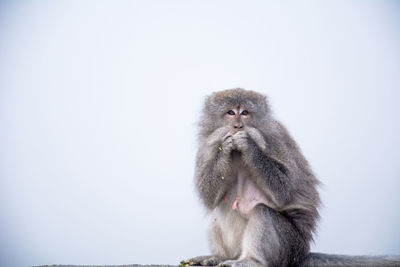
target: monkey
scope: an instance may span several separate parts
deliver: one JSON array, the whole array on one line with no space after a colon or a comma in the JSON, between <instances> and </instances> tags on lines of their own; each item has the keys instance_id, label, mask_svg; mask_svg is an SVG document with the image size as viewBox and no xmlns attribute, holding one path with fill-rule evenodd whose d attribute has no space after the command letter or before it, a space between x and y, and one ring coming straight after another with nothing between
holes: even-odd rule
<instances>
[{"instance_id":1,"label":"monkey","mask_svg":"<svg viewBox=\"0 0 400 267\"><path fill-rule=\"evenodd\" d=\"M199 124L200 129L198 138L199 146L196 157L195 178L195 187L201 201L204 205L210 218L208 237L212 255L195 257L183 262L188 265L249 267L258 266L336 266L340 265L377 266L400 266L400 258L386 256L378 257L330 255L310 252L310 245L316 230L321 202L318 191L319 181L314 174L300 149L287 130L272 114L267 97L257 92L240 88L235 88L212 93L206 98Z\"/></svg>"}]
</instances>

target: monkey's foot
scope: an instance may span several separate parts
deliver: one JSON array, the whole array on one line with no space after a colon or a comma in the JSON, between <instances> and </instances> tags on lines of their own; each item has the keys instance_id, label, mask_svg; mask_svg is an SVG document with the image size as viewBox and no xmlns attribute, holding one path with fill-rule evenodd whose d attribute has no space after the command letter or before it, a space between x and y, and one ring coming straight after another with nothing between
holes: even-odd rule
<instances>
[{"instance_id":1,"label":"monkey's foot","mask_svg":"<svg viewBox=\"0 0 400 267\"><path fill-rule=\"evenodd\" d=\"M185 263L183 264L188 264L190 266L194 265L209 266L215 266L222 262L222 259L216 256L197 256L199 257L195 257L186 261L182 261ZM184 266L186 265L182 265Z\"/></svg>"},{"instance_id":2,"label":"monkey's foot","mask_svg":"<svg viewBox=\"0 0 400 267\"><path fill-rule=\"evenodd\" d=\"M262 265L250 259L243 259L241 260L231 260L225 261L219 264L218 263L218 267L262 267Z\"/></svg>"}]
</instances>

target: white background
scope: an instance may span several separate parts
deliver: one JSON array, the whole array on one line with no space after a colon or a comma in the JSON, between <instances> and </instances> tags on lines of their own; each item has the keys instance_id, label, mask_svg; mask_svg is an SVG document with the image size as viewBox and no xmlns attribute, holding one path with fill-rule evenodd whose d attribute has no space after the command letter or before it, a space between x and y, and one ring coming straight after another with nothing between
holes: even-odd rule
<instances>
[{"instance_id":1,"label":"white background","mask_svg":"<svg viewBox=\"0 0 400 267\"><path fill-rule=\"evenodd\" d=\"M193 178L197 125L204 96L221 89L241 87L258 91L268 96L276 117L287 126L324 186L320 190L324 206L313 251L352 254L400 254L400 139L400 26L400 3L389 1L303 1L191 1L17 1L0 4L0 266L52 264L104 264L153 263L176 264L182 259L208 253L204 210L194 193Z\"/></svg>"}]
</instances>

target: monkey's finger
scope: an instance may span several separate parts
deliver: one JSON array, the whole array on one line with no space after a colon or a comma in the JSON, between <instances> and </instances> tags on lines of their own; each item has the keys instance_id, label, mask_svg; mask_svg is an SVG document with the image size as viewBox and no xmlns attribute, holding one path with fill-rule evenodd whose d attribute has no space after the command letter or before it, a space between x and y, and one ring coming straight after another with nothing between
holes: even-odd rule
<instances>
[{"instance_id":1,"label":"monkey's finger","mask_svg":"<svg viewBox=\"0 0 400 267\"><path fill-rule=\"evenodd\" d=\"M233 139L242 138L247 138L248 136L247 132L245 131L239 131L233 135Z\"/></svg>"},{"instance_id":2,"label":"monkey's finger","mask_svg":"<svg viewBox=\"0 0 400 267\"><path fill-rule=\"evenodd\" d=\"M223 137L223 141L225 141L231 138L232 138L232 134L229 132Z\"/></svg>"}]
</instances>

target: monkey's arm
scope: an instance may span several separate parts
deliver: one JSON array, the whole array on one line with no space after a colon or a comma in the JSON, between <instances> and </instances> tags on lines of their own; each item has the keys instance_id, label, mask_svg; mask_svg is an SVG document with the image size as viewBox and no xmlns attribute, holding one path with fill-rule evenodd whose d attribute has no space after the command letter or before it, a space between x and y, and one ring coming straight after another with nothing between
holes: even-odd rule
<instances>
[{"instance_id":1,"label":"monkey's arm","mask_svg":"<svg viewBox=\"0 0 400 267\"><path fill-rule=\"evenodd\" d=\"M273 193L275 198L278 202L277 204L285 205L289 202L292 194L292 189L291 172L286 164L270 155L266 154L262 149L261 150L251 138L249 141L249 149L245 157L247 158L246 162L261 179L261 186L265 186L263 191L269 191Z\"/></svg>"},{"instance_id":2,"label":"monkey's arm","mask_svg":"<svg viewBox=\"0 0 400 267\"><path fill-rule=\"evenodd\" d=\"M256 129L249 129L247 138L245 138L243 149L245 156L245 162L253 172L257 183L264 192L268 195L272 195L279 211L295 225L297 230L308 240L311 240L317 218L319 217L317 208L320 202L316 188L318 181L314 176L300 150L285 128L276 121L275 131L269 130L267 135Z\"/></svg>"},{"instance_id":3,"label":"monkey's arm","mask_svg":"<svg viewBox=\"0 0 400 267\"><path fill-rule=\"evenodd\" d=\"M201 141L197 156L195 176L196 176L196 187L202 200L208 209L212 209L216 207L225 194L230 183L229 178L231 155L233 148L232 135L225 129L218 129L205 140Z\"/></svg>"},{"instance_id":4,"label":"monkey's arm","mask_svg":"<svg viewBox=\"0 0 400 267\"><path fill-rule=\"evenodd\" d=\"M233 141L237 148L242 152L244 161L251 171L251 172L255 174L256 182L267 195L272 195L275 201L278 206L283 206L289 203L291 199L293 187L293 172L288 164L274 155L275 154L260 132L256 129L252 129L247 132L239 132L233 136Z\"/></svg>"}]
</instances>

